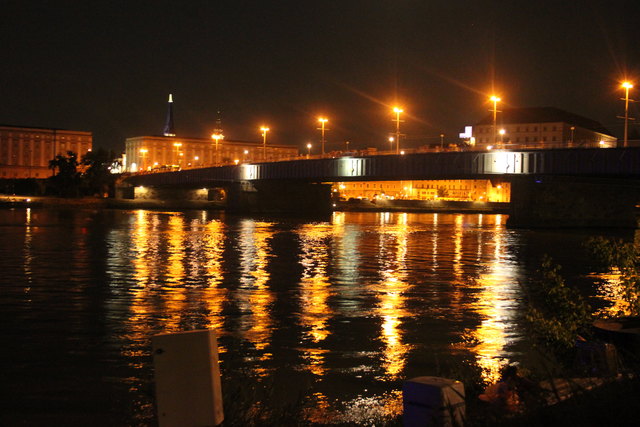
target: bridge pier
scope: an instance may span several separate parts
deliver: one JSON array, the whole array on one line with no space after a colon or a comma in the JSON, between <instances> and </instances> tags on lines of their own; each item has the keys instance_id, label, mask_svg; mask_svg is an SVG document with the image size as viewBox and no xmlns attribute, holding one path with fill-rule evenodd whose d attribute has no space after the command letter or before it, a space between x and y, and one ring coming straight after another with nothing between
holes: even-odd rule
<instances>
[{"instance_id":1,"label":"bridge pier","mask_svg":"<svg viewBox=\"0 0 640 427\"><path fill-rule=\"evenodd\" d=\"M116 188L116 204L127 206L132 206L150 208L174 208L178 209L195 208L199 209L214 208L221 208L221 203L215 193L215 189L199 188L189 188L142 186L120 186Z\"/></svg>"},{"instance_id":2,"label":"bridge pier","mask_svg":"<svg viewBox=\"0 0 640 427\"><path fill-rule=\"evenodd\" d=\"M331 212L331 186L327 184L319 184L299 182L271 181L252 182L246 181L236 181L227 188L226 194L227 202L226 208L229 212L252 213L312 213L325 214Z\"/></svg>"},{"instance_id":3,"label":"bridge pier","mask_svg":"<svg viewBox=\"0 0 640 427\"><path fill-rule=\"evenodd\" d=\"M623 180L588 177L562 176L553 176L535 177L531 175L512 177L511 192L511 206L507 226L515 228L561 228L601 227L638 228L635 206L640 200L640 182L636 180Z\"/></svg>"}]
</instances>

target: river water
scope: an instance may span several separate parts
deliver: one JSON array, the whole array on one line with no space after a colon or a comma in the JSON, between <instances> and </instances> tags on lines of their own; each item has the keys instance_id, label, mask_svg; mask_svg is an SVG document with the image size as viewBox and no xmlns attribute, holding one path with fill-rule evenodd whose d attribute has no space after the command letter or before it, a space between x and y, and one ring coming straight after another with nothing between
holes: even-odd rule
<instances>
[{"instance_id":1,"label":"river water","mask_svg":"<svg viewBox=\"0 0 640 427\"><path fill-rule=\"evenodd\" d=\"M507 229L505 215L375 213L337 212L322 220L244 217L204 211L170 212L135 210L0 209L0 325L4 350L1 357L3 390L9 391L0 425L154 425L153 368L149 338L155 334L207 328L217 331L228 422L244 418L304 416L307 422L378 423L400 412L402 380L418 376L475 372L488 381L494 380L502 364L523 360L529 344L521 326L522 294L519 283L529 278L546 252L562 265L568 277L585 278L582 242L593 233L582 231L532 231Z\"/></svg>"}]
</instances>

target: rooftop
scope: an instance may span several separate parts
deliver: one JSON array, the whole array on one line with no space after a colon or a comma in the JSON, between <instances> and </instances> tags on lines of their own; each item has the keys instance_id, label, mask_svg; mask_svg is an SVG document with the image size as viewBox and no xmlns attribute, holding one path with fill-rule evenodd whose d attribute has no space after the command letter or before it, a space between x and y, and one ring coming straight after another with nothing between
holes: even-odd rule
<instances>
[{"instance_id":1,"label":"rooftop","mask_svg":"<svg viewBox=\"0 0 640 427\"><path fill-rule=\"evenodd\" d=\"M531 107L529 108L506 108L498 112L497 122L499 125L512 124L545 123L555 123L560 122L565 123L597 132L608 135L613 134L598 122L579 115L575 114L553 107ZM493 113L486 116L475 125L493 125Z\"/></svg>"}]
</instances>

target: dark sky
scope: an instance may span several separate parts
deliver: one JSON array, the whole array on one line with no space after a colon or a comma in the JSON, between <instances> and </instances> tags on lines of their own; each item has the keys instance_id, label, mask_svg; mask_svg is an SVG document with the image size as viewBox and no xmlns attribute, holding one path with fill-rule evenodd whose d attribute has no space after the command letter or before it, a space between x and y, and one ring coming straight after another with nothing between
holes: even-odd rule
<instances>
[{"instance_id":1,"label":"dark sky","mask_svg":"<svg viewBox=\"0 0 640 427\"><path fill-rule=\"evenodd\" d=\"M260 140L259 125L270 125L269 141L303 146L319 141L317 117L325 114L330 120L327 133L328 149L339 148L349 139L352 148L386 147L388 133L394 129L392 107L395 101L403 106L408 146L438 141L441 132L453 143L464 126L478 122L490 109L487 98L494 89L510 107L554 106L597 120L620 137L623 122L615 117L623 112L619 82L628 75L640 89L640 0L618 1L573 0L507 1L413 1L409 0L313 1L302 0L226 1L58 1L0 0L2 19L0 31L0 123L93 131L94 145L123 151L125 138L162 132L168 94L173 93L177 135L207 137L214 127L217 109L222 112L224 134L230 139ZM631 111L639 117L636 104Z\"/></svg>"}]
</instances>

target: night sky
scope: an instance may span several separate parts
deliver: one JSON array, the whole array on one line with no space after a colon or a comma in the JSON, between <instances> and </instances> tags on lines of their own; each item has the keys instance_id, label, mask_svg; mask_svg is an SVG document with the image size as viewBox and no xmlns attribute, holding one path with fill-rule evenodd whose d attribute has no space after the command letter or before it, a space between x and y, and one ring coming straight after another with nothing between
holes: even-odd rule
<instances>
[{"instance_id":1,"label":"night sky","mask_svg":"<svg viewBox=\"0 0 640 427\"><path fill-rule=\"evenodd\" d=\"M407 147L439 142L442 132L447 142L456 142L463 127L479 121L489 110L488 96L494 91L504 99L503 107L553 106L597 120L621 138L623 105L619 82L628 76L640 92L640 1L547 0L535 1L348 1L194 1L54 1L2 0L0 32L0 123L92 131L95 146L123 151L126 137L162 134L168 94L173 93L177 136L209 137L220 109L226 139L261 141L259 125L270 126L268 142L298 145L305 152L306 142L319 143L318 115L328 116L327 150L340 149L348 139L352 148L388 148L387 135L394 130L392 106L396 103L404 107L402 130L407 134ZM638 105L631 106L631 114L638 117Z\"/></svg>"}]
</instances>

